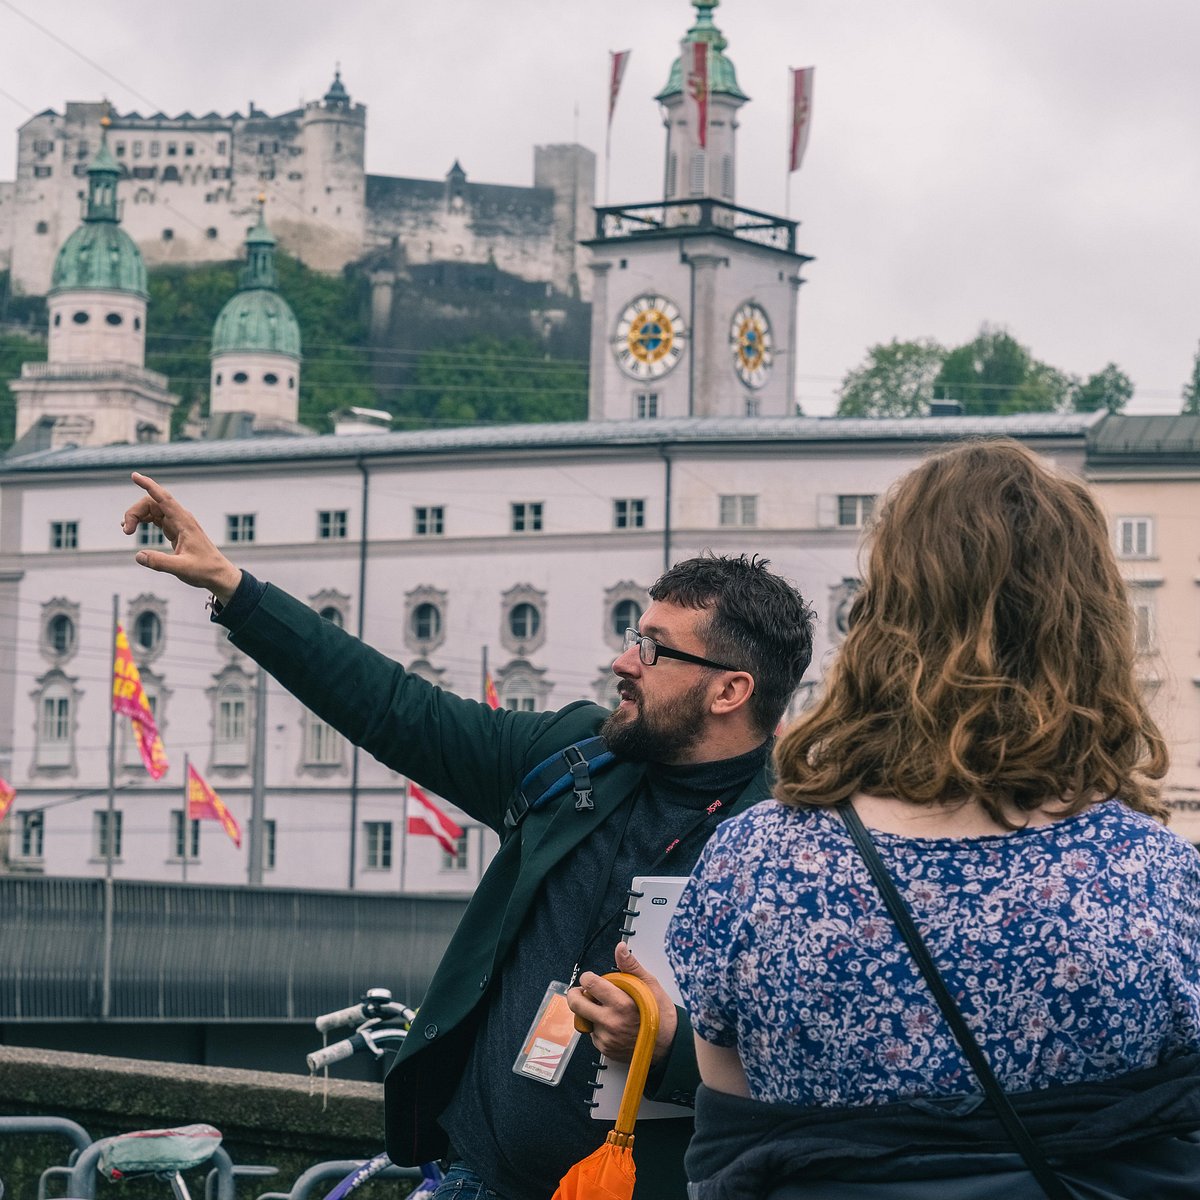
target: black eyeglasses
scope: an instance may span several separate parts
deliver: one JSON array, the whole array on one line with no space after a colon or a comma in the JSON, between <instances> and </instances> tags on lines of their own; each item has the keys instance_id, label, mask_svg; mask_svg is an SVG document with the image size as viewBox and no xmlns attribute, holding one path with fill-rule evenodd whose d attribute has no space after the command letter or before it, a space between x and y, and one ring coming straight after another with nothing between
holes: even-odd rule
<instances>
[{"instance_id":1,"label":"black eyeglasses","mask_svg":"<svg viewBox=\"0 0 1200 1200\"><path fill-rule=\"evenodd\" d=\"M627 628L624 637L624 652L638 645L640 661L645 665L653 666L659 657L676 659L719 670L736 671L741 670L705 658L662 645L648 636L644 636L632 628Z\"/></svg>"}]
</instances>

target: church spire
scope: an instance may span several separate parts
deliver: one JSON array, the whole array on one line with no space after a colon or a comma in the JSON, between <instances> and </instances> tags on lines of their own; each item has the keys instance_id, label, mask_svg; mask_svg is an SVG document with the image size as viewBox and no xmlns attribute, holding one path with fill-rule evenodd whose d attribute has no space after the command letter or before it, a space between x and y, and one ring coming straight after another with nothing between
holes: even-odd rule
<instances>
[{"instance_id":1,"label":"church spire","mask_svg":"<svg viewBox=\"0 0 1200 1200\"><path fill-rule=\"evenodd\" d=\"M106 113L101 119L101 146L88 168L88 193L83 220L90 223L104 222L117 223L119 219L117 200L117 185L120 175L120 168L109 150L107 141L108 129L112 123L110 114Z\"/></svg>"},{"instance_id":2,"label":"church spire","mask_svg":"<svg viewBox=\"0 0 1200 1200\"><path fill-rule=\"evenodd\" d=\"M246 237L247 262L240 275L239 290L262 289L277 290L278 279L275 263L276 239L267 226L265 219L266 196L260 193L256 200L259 209L257 222Z\"/></svg>"}]
</instances>

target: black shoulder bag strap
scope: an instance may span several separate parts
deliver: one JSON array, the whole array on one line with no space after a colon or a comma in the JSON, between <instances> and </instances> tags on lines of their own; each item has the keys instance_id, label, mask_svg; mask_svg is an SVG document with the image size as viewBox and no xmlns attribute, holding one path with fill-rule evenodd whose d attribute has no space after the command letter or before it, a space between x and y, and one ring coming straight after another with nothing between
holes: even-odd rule
<instances>
[{"instance_id":1,"label":"black shoulder bag strap","mask_svg":"<svg viewBox=\"0 0 1200 1200\"><path fill-rule=\"evenodd\" d=\"M863 859L891 915L976 1077L1023 1160L1049 1200L1073 1200L1072 1194L1053 1169L1006 1096L943 979L905 904L864 825L849 802L845 800L836 807Z\"/></svg>"}]
</instances>

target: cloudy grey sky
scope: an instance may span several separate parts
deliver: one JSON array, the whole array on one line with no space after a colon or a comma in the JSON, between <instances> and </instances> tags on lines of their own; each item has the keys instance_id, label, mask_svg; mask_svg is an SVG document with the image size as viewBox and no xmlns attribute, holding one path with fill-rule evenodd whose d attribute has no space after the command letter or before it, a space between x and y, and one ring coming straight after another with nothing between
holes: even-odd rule
<instances>
[{"instance_id":1,"label":"cloudy grey sky","mask_svg":"<svg viewBox=\"0 0 1200 1200\"><path fill-rule=\"evenodd\" d=\"M745 93L739 144L739 204L775 212L784 209L788 66L816 65L814 123L805 164L792 181L791 215L801 220L800 248L815 256L801 299L799 387L806 412L829 412L839 380L876 341L927 336L953 346L971 338L983 322L1005 328L1049 364L1085 376L1114 360L1135 380L1134 411L1176 411L1200 336L1200 0L723 0L716 14ZM368 170L439 178L456 157L477 182L529 183L533 144L578 139L603 156L608 49L633 49L613 128L612 203L660 198L664 136L654 101L694 10L683 0L633 6L594 0L295 0L246 4L239 0L0 0L0 127L14 130L32 111L107 94L121 110L245 110L248 101L275 112L322 94L337 60L354 98L368 104ZM22 19L28 13L121 82L116 82ZM14 175L15 135L0 160L0 179Z\"/></svg>"}]
</instances>

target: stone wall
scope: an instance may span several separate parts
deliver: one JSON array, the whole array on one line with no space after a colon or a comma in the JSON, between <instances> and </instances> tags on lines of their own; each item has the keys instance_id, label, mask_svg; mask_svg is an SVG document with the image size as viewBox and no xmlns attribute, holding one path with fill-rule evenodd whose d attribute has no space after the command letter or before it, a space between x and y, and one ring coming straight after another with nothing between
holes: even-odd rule
<instances>
[{"instance_id":1,"label":"stone wall","mask_svg":"<svg viewBox=\"0 0 1200 1200\"><path fill-rule=\"evenodd\" d=\"M320 1160L366 1158L383 1148L382 1085L330 1079L327 1084L297 1076L0 1046L0 1115L65 1117L82 1125L94 1139L129 1130L205 1122L217 1127L235 1164L269 1164L280 1169L274 1178L243 1181L238 1188L239 1199L273 1191L288 1192L299 1174ZM5 1200L35 1200L38 1175L48 1165L65 1164L70 1147L63 1138L0 1134L0 1178L5 1186ZM121 1200L169 1195L166 1185L148 1180L127 1185ZM404 1195L407 1184L391 1182L355 1194L367 1200ZM193 1198L203 1196L203 1167L189 1181ZM109 1184L98 1182L97 1195L105 1195ZM62 1195L61 1186L50 1193Z\"/></svg>"}]
</instances>

